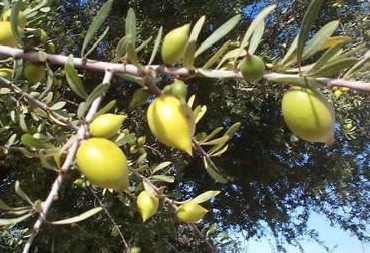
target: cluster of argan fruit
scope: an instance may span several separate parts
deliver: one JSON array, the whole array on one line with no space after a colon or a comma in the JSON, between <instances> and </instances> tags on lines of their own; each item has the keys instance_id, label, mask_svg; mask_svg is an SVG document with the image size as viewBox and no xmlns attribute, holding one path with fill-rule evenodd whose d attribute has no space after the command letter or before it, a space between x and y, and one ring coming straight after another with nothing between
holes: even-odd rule
<instances>
[{"instance_id":1,"label":"cluster of argan fruit","mask_svg":"<svg viewBox=\"0 0 370 253\"><path fill-rule=\"evenodd\" d=\"M2 14L2 19L0 22L0 45L12 47L18 46L18 42L15 37L12 31L11 26L10 17L12 9L6 9ZM23 69L23 75L31 84L35 84L39 82L45 78L45 66L41 64L38 64L30 62L25 62ZM23 11L18 12L18 21L17 19L19 35L23 35L27 22L26 17ZM5 67L6 68L0 68L0 76L9 79L13 76L13 69ZM42 42L46 42L47 38L47 35L45 31L39 28L40 40Z\"/></svg>"}]
</instances>

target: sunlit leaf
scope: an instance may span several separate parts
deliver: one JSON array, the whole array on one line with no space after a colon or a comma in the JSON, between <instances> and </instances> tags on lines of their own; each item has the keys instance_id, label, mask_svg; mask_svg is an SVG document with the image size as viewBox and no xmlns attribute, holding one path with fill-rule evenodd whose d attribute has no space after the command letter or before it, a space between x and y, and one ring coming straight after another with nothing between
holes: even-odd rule
<instances>
[{"instance_id":1,"label":"sunlit leaf","mask_svg":"<svg viewBox=\"0 0 370 253\"><path fill-rule=\"evenodd\" d=\"M209 36L200 46L196 52L195 57L199 56L201 54L208 49L214 44L226 35L237 25L240 20L241 16L242 15L238 14L233 17L226 22Z\"/></svg>"},{"instance_id":2,"label":"sunlit leaf","mask_svg":"<svg viewBox=\"0 0 370 253\"><path fill-rule=\"evenodd\" d=\"M151 42L153 37L151 35L150 37L141 43L139 47L135 48L135 52L138 53L142 50L147 47L147 45Z\"/></svg>"},{"instance_id":3,"label":"sunlit leaf","mask_svg":"<svg viewBox=\"0 0 370 253\"><path fill-rule=\"evenodd\" d=\"M309 71L312 72L317 70L324 66L324 65L328 63L329 60L333 60L334 57L339 54L343 51L342 49L342 45L340 44L335 45L337 46L332 47L329 49L323 54L321 56L313 65L310 69Z\"/></svg>"},{"instance_id":4,"label":"sunlit leaf","mask_svg":"<svg viewBox=\"0 0 370 253\"><path fill-rule=\"evenodd\" d=\"M195 119L195 123L198 123L200 120L205 114L207 110L207 106L203 105L203 106L198 105L200 106L197 106L193 113L193 115Z\"/></svg>"},{"instance_id":5,"label":"sunlit leaf","mask_svg":"<svg viewBox=\"0 0 370 253\"><path fill-rule=\"evenodd\" d=\"M33 205L33 203L26 193L21 189L19 181L17 180L15 183L15 190L16 194L22 198L31 205Z\"/></svg>"},{"instance_id":6,"label":"sunlit leaf","mask_svg":"<svg viewBox=\"0 0 370 253\"><path fill-rule=\"evenodd\" d=\"M149 59L148 65L151 65L154 60L159 48L163 33L163 27L161 26L159 30L155 41L153 50L151 54L150 61Z\"/></svg>"},{"instance_id":7,"label":"sunlit leaf","mask_svg":"<svg viewBox=\"0 0 370 253\"><path fill-rule=\"evenodd\" d=\"M209 151L209 155L212 157L216 157L220 156L227 151L228 147L228 145L224 145L226 146L223 146L223 148L218 150L214 149L216 150L211 150Z\"/></svg>"},{"instance_id":8,"label":"sunlit leaf","mask_svg":"<svg viewBox=\"0 0 370 253\"><path fill-rule=\"evenodd\" d=\"M23 134L21 137L21 143L26 146L28 147L35 148L43 149L52 148L53 146L53 145L49 143L45 140L33 137L31 134Z\"/></svg>"},{"instance_id":9,"label":"sunlit leaf","mask_svg":"<svg viewBox=\"0 0 370 253\"><path fill-rule=\"evenodd\" d=\"M302 57L304 49L304 44L307 38L313 23L316 18L322 4L323 0L311 0L311 1L305 14L303 18L298 37L297 48L297 57L298 65L301 65Z\"/></svg>"},{"instance_id":10,"label":"sunlit leaf","mask_svg":"<svg viewBox=\"0 0 370 253\"><path fill-rule=\"evenodd\" d=\"M157 196L157 194L155 190L153 188L150 183L149 183L145 180L141 181L143 182L143 184L145 191L147 191L150 196Z\"/></svg>"},{"instance_id":11,"label":"sunlit leaf","mask_svg":"<svg viewBox=\"0 0 370 253\"><path fill-rule=\"evenodd\" d=\"M238 48L233 50L232 50L226 53L216 68L218 69L219 68L227 61L233 59L233 60L237 59L236 60L240 57L244 57L247 53L244 49L240 52L240 49Z\"/></svg>"},{"instance_id":12,"label":"sunlit leaf","mask_svg":"<svg viewBox=\"0 0 370 253\"><path fill-rule=\"evenodd\" d=\"M334 47L338 45L342 45L346 43L352 42L354 40L350 37L346 36L334 36L327 38L327 40L321 45L320 50L323 50Z\"/></svg>"},{"instance_id":13,"label":"sunlit leaf","mask_svg":"<svg viewBox=\"0 0 370 253\"><path fill-rule=\"evenodd\" d=\"M116 141L115 141L118 146L121 146L131 142L132 141L136 140L134 139L136 138L134 133L126 134L126 135L122 133L118 136L118 137Z\"/></svg>"},{"instance_id":14,"label":"sunlit leaf","mask_svg":"<svg viewBox=\"0 0 370 253\"><path fill-rule=\"evenodd\" d=\"M62 101L60 102L58 102L51 106L50 109L51 110L56 111L62 109L66 104L66 102Z\"/></svg>"},{"instance_id":15,"label":"sunlit leaf","mask_svg":"<svg viewBox=\"0 0 370 253\"><path fill-rule=\"evenodd\" d=\"M211 140L207 142L203 142L199 144L204 145L218 145L222 144L221 145L225 144L225 142L226 142L231 138L228 136L222 136L222 137L212 140Z\"/></svg>"},{"instance_id":16,"label":"sunlit leaf","mask_svg":"<svg viewBox=\"0 0 370 253\"><path fill-rule=\"evenodd\" d=\"M236 123L235 123L226 131L224 135L227 136L229 136L231 138L239 129L241 125L241 124L242 123L238 122Z\"/></svg>"},{"instance_id":17,"label":"sunlit leaf","mask_svg":"<svg viewBox=\"0 0 370 253\"><path fill-rule=\"evenodd\" d=\"M350 58L346 58L333 61L325 65L321 68L310 74L310 76L323 77L329 77L333 76L346 69L350 68L359 61L358 60L357 58L352 57Z\"/></svg>"},{"instance_id":18,"label":"sunlit leaf","mask_svg":"<svg viewBox=\"0 0 370 253\"><path fill-rule=\"evenodd\" d=\"M125 35L131 36L130 37L131 39L134 46L136 43L136 36L137 32L136 23L136 16L134 11L132 8L128 8L130 9L128 10L125 22Z\"/></svg>"},{"instance_id":19,"label":"sunlit leaf","mask_svg":"<svg viewBox=\"0 0 370 253\"><path fill-rule=\"evenodd\" d=\"M86 219L87 219L103 210L103 208L101 207L95 207L77 216L61 220L57 221L50 222L51 224L58 225L63 225L75 223L82 221Z\"/></svg>"},{"instance_id":20,"label":"sunlit leaf","mask_svg":"<svg viewBox=\"0 0 370 253\"><path fill-rule=\"evenodd\" d=\"M89 27L83 42L81 53L82 57L84 57L86 48L88 44L92 39L95 35L95 34L101 26L106 18L107 18L110 12L112 6L113 0L107 0L102 7L97 13L97 14L94 18Z\"/></svg>"},{"instance_id":21,"label":"sunlit leaf","mask_svg":"<svg viewBox=\"0 0 370 253\"><path fill-rule=\"evenodd\" d=\"M193 28L191 33L190 34L188 44L184 54L184 57L182 61L183 65L188 68L193 68L194 66L195 59L196 45L197 40L204 23L205 19L205 16L202 16L197 22Z\"/></svg>"},{"instance_id":22,"label":"sunlit leaf","mask_svg":"<svg viewBox=\"0 0 370 253\"><path fill-rule=\"evenodd\" d=\"M210 165L207 161L205 157L203 157L204 166L209 175L216 181L223 184L227 183L228 180L225 178Z\"/></svg>"},{"instance_id":23,"label":"sunlit leaf","mask_svg":"<svg viewBox=\"0 0 370 253\"><path fill-rule=\"evenodd\" d=\"M231 40L227 40L219 50L214 54L212 56L203 66L202 68L205 69L211 68L214 65L218 63L221 58L229 49L231 42Z\"/></svg>"},{"instance_id":24,"label":"sunlit leaf","mask_svg":"<svg viewBox=\"0 0 370 253\"><path fill-rule=\"evenodd\" d=\"M354 65L345 73L344 78L349 78L355 73L364 69L369 68L370 54L370 50L368 50L365 55L361 57L359 61Z\"/></svg>"},{"instance_id":25,"label":"sunlit leaf","mask_svg":"<svg viewBox=\"0 0 370 253\"><path fill-rule=\"evenodd\" d=\"M96 117L100 115L104 114L112 109L116 104L116 100L112 100L109 102L98 111L95 115Z\"/></svg>"},{"instance_id":26,"label":"sunlit leaf","mask_svg":"<svg viewBox=\"0 0 370 253\"><path fill-rule=\"evenodd\" d=\"M175 181L175 177L166 175L154 175L149 178L154 179L155 179L155 180L164 182L169 183L173 183Z\"/></svg>"},{"instance_id":27,"label":"sunlit leaf","mask_svg":"<svg viewBox=\"0 0 370 253\"><path fill-rule=\"evenodd\" d=\"M263 36L265 28L265 22L261 22L255 29L251 38L250 41L248 48L248 53L250 54L254 54Z\"/></svg>"},{"instance_id":28,"label":"sunlit leaf","mask_svg":"<svg viewBox=\"0 0 370 253\"><path fill-rule=\"evenodd\" d=\"M200 204L209 200L213 198L218 195L221 191L210 191L212 190L205 192L199 195L192 200L192 201L197 203Z\"/></svg>"},{"instance_id":29,"label":"sunlit leaf","mask_svg":"<svg viewBox=\"0 0 370 253\"><path fill-rule=\"evenodd\" d=\"M29 213L20 217L8 219L0 219L0 226L6 226L16 224L28 218L33 214L31 213Z\"/></svg>"},{"instance_id":30,"label":"sunlit leaf","mask_svg":"<svg viewBox=\"0 0 370 253\"><path fill-rule=\"evenodd\" d=\"M171 162L167 161L165 162L164 162L158 165L154 168L152 173L154 174L155 173L169 166L170 164L171 166Z\"/></svg>"},{"instance_id":31,"label":"sunlit leaf","mask_svg":"<svg viewBox=\"0 0 370 253\"><path fill-rule=\"evenodd\" d=\"M205 137L202 141L205 142L211 139L215 136L224 129L222 128L224 127L217 127L217 128L213 130L210 134Z\"/></svg>"},{"instance_id":32,"label":"sunlit leaf","mask_svg":"<svg viewBox=\"0 0 370 253\"><path fill-rule=\"evenodd\" d=\"M73 62L73 57L71 54L68 58L68 61L65 63L64 68L64 69L66 73L66 78L69 85L69 86L73 92L79 96L84 99L86 99L88 95L85 90L81 80L78 75L77 71L74 67Z\"/></svg>"}]
</instances>

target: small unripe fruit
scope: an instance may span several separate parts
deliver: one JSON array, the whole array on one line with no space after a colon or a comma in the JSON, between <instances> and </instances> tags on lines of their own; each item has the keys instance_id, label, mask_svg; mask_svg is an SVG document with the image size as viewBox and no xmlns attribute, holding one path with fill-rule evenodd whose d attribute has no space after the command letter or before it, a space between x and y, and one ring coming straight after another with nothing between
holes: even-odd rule
<instances>
[{"instance_id":1,"label":"small unripe fruit","mask_svg":"<svg viewBox=\"0 0 370 253\"><path fill-rule=\"evenodd\" d=\"M138 145L142 145L145 144L146 140L146 136L140 136L137 140Z\"/></svg>"},{"instance_id":2,"label":"small unripe fruit","mask_svg":"<svg viewBox=\"0 0 370 253\"><path fill-rule=\"evenodd\" d=\"M186 85L182 80L176 79L175 79L173 83L170 85L171 89L170 91L174 96L183 101L185 101L187 94L187 89Z\"/></svg>"},{"instance_id":3,"label":"small unripe fruit","mask_svg":"<svg viewBox=\"0 0 370 253\"><path fill-rule=\"evenodd\" d=\"M265 69L265 65L262 59L259 57L255 55L248 55L241 61L240 66L240 70L244 79L249 82L253 82L258 81L262 79Z\"/></svg>"},{"instance_id":4,"label":"small unripe fruit","mask_svg":"<svg viewBox=\"0 0 370 253\"><path fill-rule=\"evenodd\" d=\"M334 111L332 106L319 91L300 87L296 87L286 92L283 97L282 102L282 110L284 119L289 129L298 137L311 142L323 142L329 144L333 142L334 136L334 122L335 124Z\"/></svg>"},{"instance_id":5,"label":"small unripe fruit","mask_svg":"<svg viewBox=\"0 0 370 253\"><path fill-rule=\"evenodd\" d=\"M150 105L147 112L147 118L150 129L154 136L162 143L168 146L179 148L192 156L192 147L191 145L194 132L195 124L194 118L190 109L183 103L177 98L172 95L164 94L154 99L154 100Z\"/></svg>"},{"instance_id":6,"label":"small unripe fruit","mask_svg":"<svg viewBox=\"0 0 370 253\"><path fill-rule=\"evenodd\" d=\"M90 134L95 137L100 137L109 139L110 138L117 134L121 126L123 121L128 117L124 115L106 114L104 114L97 117L91 122L89 126Z\"/></svg>"},{"instance_id":7,"label":"small unripe fruit","mask_svg":"<svg viewBox=\"0 0 370 253\"><path fill-rule=\"evenodd\" d=\"M43 65L35 64L31 62L27 62L25 63L24 74L25 78L32 84L38 83L39 82L43 80L45 76L45 66Z\"/></svg>"},{"instance_id":8,"label":"small unripe fruit","mask_svg":"<svg viewBox=\"0 0 370 253\"><path fill-rule=\"evenodd\" d=\"M127 162L126 156L122 151L115 143L103 138L90 138L90 139L83 141L77 150L76 157L77 164L82 174L92 183L100 187L118 190L127 190L129 186Z\"/></svg>"},{"instance_id":9,"label":"small unripe fruit","mask_svg":"<svg viewBox=\"0 0 370 253\"><path fill-rule=\"evenodd\" d=\"M0 45L11 47L15 47L19 44L18 43L14 36L12 32L11 25L12 24L8 21L0 21ZM22 31L23 30L19 29L19 32L22 33Z\"/></svg>"},{"instance_id":10,"label":"small unripe fruit","mask_svg":"<svg viewBox=\"0 0 370 253\"><path fill-rule=\"evenodd\" d=\"M192 200L181 205L178 209L176 215L179 221L189 223L195 223L200 221L205 215L208 211L208 210L203 207Z\"/></svg>"},{"instance_id":11,"label":"small unripe fruit","mask_svg":"<svg viewBox=\"0 0 370 253\"><path fill-rule=\"evenodd\" d=\"M138 211L139 211L142 217L143 221L144 222L154 215L157 211L159 204L159 200L157 197L153 196L151 196L148 192L144 190L138 195L137 202Z\"/></svg>"},{"instance_id":12,"label":"small unripe fruit","mask_svg":"<svg viewBox=\"0 0 370 253\"><path fill-rule=\"evenodd\" d=\"M19 11L18 14L18 26L22 27L22 28L26 26L26 19L25 15L23 11ZM4 21L10 21L11 9L6 10L3 14L2 19Z\"/></svg>"},{"instance_id":13,"label":"small unripe fruit","mask_svg":"<svg viewBox=\"0 0 370 253\"><path fill-rule=\"evenodd\" d=\"M162 59L165 64L169 65L173 65L179 61L182 57L184 53L189 36L190 24L185 25L177 28L170 31L164 38L161 50Z\"/></svg>"}]
</instances>

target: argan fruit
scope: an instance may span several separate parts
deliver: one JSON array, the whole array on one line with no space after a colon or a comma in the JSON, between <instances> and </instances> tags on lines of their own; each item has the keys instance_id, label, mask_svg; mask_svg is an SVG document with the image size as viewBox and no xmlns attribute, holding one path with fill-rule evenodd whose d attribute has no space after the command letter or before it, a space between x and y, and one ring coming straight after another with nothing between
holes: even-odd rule
<instances>
[{"instance_id":1,"label":"argan fruit","mask_svg":"<svg viewBox=\"0 0 370 253\"><path fill-rule=\"evenodd\" d=\"M30 62L26 62L25 64L24 71L24 75L27 80L32 84L38 83L39 82L43 80L45 76L45 66L43 65L37 64Z\"/></svg>"},{"instance_id":2,"label":"argan fruit","mask_svg":"<svg viewBox=\"0 0 370 253\"><path fill-rule=\"evenodd\" d=\"M159 201L158 197L154 196L151 196L148 192L144 190L138 195L137 202L136 200L138 210L140 213L144 222L154 215L157 211L159 205Z\"/></svg>"},{"instance_id":3,"label":"argan fruit","mask_svg":"<svg viewBox=\"0 0 370 253\"><path fill-rule=\"evenodd\" d=\"M205 214L209 211L197 203L193 201L189 201L181 205L178 209L176 213L177 219L182 222L191 223L195 223L200 221L205 215Z\"/></svg>"},{"instance_id":4,"label":"argan fruit","mask_svg":"<svg viewBox=\"0 0 370 253\"><path fill-rule=\"evenodd\" d=\"M126 115L117 115L109 113L101 115L97 117L90 123L89 128L90 134L95 137L100 137L109 139L110 138L117 134L123 122L127 117Z\"/></svg>"},{"instance_id":5,"label":"argan fruit","mask_svg":"<svg viewBox=\"0 0 370 253\"><path fill-rule=\"evenodd\" d=\"M249 82L255 82L260 80L263 76L265 69L265 65L262 59L258 56L254 55L249 55L249 54L241 61L240 66L240 70L244 79Z\"/></svg>"},{"instance_id":6,"label":"argan fruit","mask_svg":"<svg viewBox=\"0 0 370 253\"><path fill-rule=\"evenodd\" d=\"M179 61L182 57L184 53L189 36L190 25L186 23L186 25L176 28L172 30L167 34L165 36L162 44L161 53L163 62L168 65L173 65Z\"/></svg>"}]
</instances>

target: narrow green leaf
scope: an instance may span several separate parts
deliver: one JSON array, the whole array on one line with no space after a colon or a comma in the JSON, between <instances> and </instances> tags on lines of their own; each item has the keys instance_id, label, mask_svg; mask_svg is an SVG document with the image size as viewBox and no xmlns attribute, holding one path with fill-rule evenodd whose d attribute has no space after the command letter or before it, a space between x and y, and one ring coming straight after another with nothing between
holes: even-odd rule
<instances>
[{"instance_id":1,"label":"narrow green leaf","mask_svg":"<svg viewBox=\"0 0 370 253\"><path fill-rule=\"evenodd\" d=\"M337 28L339 24L339 21L332 21L327 24L318 31L314 36L307 44L303 51L302 57L302 61L308 58L313 55L317 52L321 50L321 47L325 42L334 32Z\"/></svg>"},{"instance_id":2,"label":"narrow green leaf","mask_svg":"<svg viewBox=\"0 0 370 253\"><path fill-rule=\"evenodd\" d=\"M124 56L125 56L126 52L126 48L127 44L128 43L130 39L127 37L129 36L125 36L121 38L118 42L116 48L117 57L120 58Z\"/></svg>"},{"instance_id":3,"label":"narrow green leaf","mask_svg":"<svg viewBox=\"0 0 370 253\"><path fill-rule=\"evenodd\" d=\"M130 63L134 65L138 68L142 70L144 70L143 69L139 61L138 55L137 54L135 50L135 48L132 42L130 41L127 45L126 49L127 51L127 57Z\"/></svg>"},{"instance_id":4,"label":"narrow green leaf","mask_svg":"<svg viewBox=\"0 0 370 253\"><path fill-rule=\"evenodd\" d=\"M223 184L227 183L228 180L225 178L210 165L207 161L205 157L203 157L204 166L209 175L216 181Z\"/></svg>"},{"instance_id":5,"label":"narrow green leaf","mask_svg":"<svg viewBox=\"0 0 370 253\"><path fill-rule=\"evenodd\" d=\"M234 73L231 71L219 71L221 70L216 71L212 70L208 70L198 69L199 73L203 75L204 77L215 78L220 79L231 78L235 77L235 73Z\"/></svg>"},{"instance_id":6,"label":"narrow green leaf","mask_svg":"<svg viewBox=\"0 0 370 253\"><path fill-rule=\"evenodd\" d=\"M238 131L241 125L241 123L240 122L236 122L238 123L234 123L225 133L224 136L229 136L231 138L235 133L236 132Z\"/></svg>"},{"instance_id":7,"label":"narrow green leaf","mask_svg":"<svg viewBox=\"0 0 370 253\"><path fill-rule=\"evenodd\" d=\"M311 73L310 76L313 77L331 77L346 69L351 67L358 62L357 58L352 57L350 58L346 58L337 60L329 63L324 66L316 71Z\"/></svg>"},{"instance_id":8,"label":"narrow green leaf","mask_svg":"<svg viewBox=\"0 0 370 253\"><path fill-rule=\"evenodd\" d=\"M116 104L116 100L112 100L109 102L96 113L95 116L98 116L104 114L112 109Z\"/></svg>"},{"instance_id":9,"label":"narrow green leaf","mask_svg":"<svg viewBox=\"0 0 370 253\"><path fill-rule=\"evenodd\" d=\"M94 43L92 47L89 50L84 56L85 57L86 57L92 53L99 45L99 44L105 37L109 30L109 27L107 27L104 31L98 38Z\"/></svg>"},{"instance_id":10,"label":"narrow green leaf","mask_svg":"<svg viewBox=\"0 0 370 253\"><path fill-rule=\"evenodd\" d=\"M185 67L188 68L193 68L195 63L195 61L196 43L201 30L205 21L205 16L202 16L197 22L193 28L191 34L190 33L188 44L186 49L184 55L182 62Z\"/></svg>"},{"instance_id":11,"label":"narrow green leaf","mask_svg":"<svg viewBox=\"0 0 370 253\"><path fill-rule=\"evenodd\" d=\"M281 74L279 75L270 75L272 76L266 75L265 78L269 81L279 83L286 85L287 83L292 85L296 85L304 87L315 88L319 88L323 87L322 83L319 82L314 78L306 76L294 76Z\"/></svg>"},{"instance_id":12,"label":"narrow green leaf","mask_svg":"<svg viewBox=\"0 0 370 253\"><path fill-rule=\"evenodd\" d=\"M193 115L195 119L195 123L198 123L200 120L205 114L207 110L207 106L203 105L204 106L198 106L194 111Z\"/></svg>"},{"instance_id":13,"label":"narrow green leaf","mask_svg":"<svg viewBox=\"0 0 370 253\"><path fill-rule=\"evenodd\" d=\"M157 193L153 188L150 183L149 183L145 180L141 181L143 182L143 184L145 191L147 191L150 196L157 196Z\"/></svg>"},{"instance_id":14,"label":"narrow green leaf","mask_svg":"<svg viewBox=\"0 0 370 253\"><path fill-rule=\"evenodd\" d=\"M4 202L4 201L0 199L0 209L6 211L17 211L27 209L29 209L28 205L27 207L15 207L17 208L11 207Z\"/></svg>"},{"instance_id":15,"label":"narrow green leaf","mask_svg":"<svg viewBox=\"0 0 370 253\"><path fill-rule=\"evenodd\" d=\"M264 33L265 27L265 22L262 21L255 29L251 38L250 41L248 49L249 54L254 54L260 43Z\"/></svg>"},{"instance_id":16,"label":"narrow green leaf","mask_svg":"<svg viewBox=\"0 0 370 253\"><path fill-rule=\"evenodd\" d=\"M175 177L171 176L163 175L154 175L149 178L154 179L155 179L155 180L164 182L169 183L173 183L175 181Z\"/></svg>"},{"instance_id":17,"label":"narrow green leaf","mask_svg":"<svg viewBox=\"0 0 370 253\"><path fill-rule=\"evenodd\" d=\"M216 157L220 156L227 151L228 147L228 145L224 145L222 149L219 148L218 150L214 149L214 150L209 151L209 155L212 157Z\"/></svg>"},{"instance_id":18,"label":"narrow green leaf","mask_svg":"<svg viewBox=\"0 0 370 253\"><path fill-rule=\"evenodd\" d=\"M120 74L121 77L129 81L135 82L136 83L144 87L146 87L145 85L145 81L142 77L126 73L122 74Z\"/></svg>"},{"instance_id":19,"label":"narrow green leaf","mask_svg":"<svg viewBox=\"0 0 370 253\"><path fill-rule=\"evenodd\" d=\"M32 213L28 213L28 214L15 218L7 219L0 219L0 226L6 226L16 224L28 218L32 215Z\"/></svg>"},{"instance_id":20,"label":"narrow green leaf","mask_svg":"<svg viewBox=\"0 0 370 253\"><path fill-rule=\"evenodd\" d=\"M139 106L145 103L147 100L149 96L148 89L147 87L143 87L138 89L136 89L131 98L131 100L129 104L129 108L131 108L131 109L137 106Z\"/></svg>"},{"instance_id":21,"label":"narrow green leaf","mask_svg":"<svg viewBox=\"0 0 370 253\"><path fill-rule=\"evenodd\" d=\"M15 190L16 194L22 198L31 205L33 205L33 203L26 193L21 189L19 181L17 180L15 183Z\"/></svg>"},{"instance_id":22,"label":"narrow green leaf","mask_svg":"<svg viewBox=\"0 0 370 253\"><path fill-rule=\"evenodd\" d=\"M217 69L221 67L225 62L231 59L238 60L239 57L243 57L248 53L243 49L240 53L240 49L238 48L233 50L232 50L225 54L221 61L219 63L217 67L216 67Z\"/></svg>"},{"instance_id":23,"label":"narrow green leaf","mask_svg":"<svg viewBox=\"0 0 370 253\"><path fill-rule=\"evenodd\" d=\"M152 41L153 37L151 35L150 37L141 43L139 47L135 48L135 52L138 53L145 48L146 48L147 45Z\"/></svg>"},{"instance_id":24,"label":"narrow green leaf","mask_svg":"<svg viewBox=\"0 0 370 253\"><path fill-rule=\"evenodd\" d=\"M128 10L125 22L125 33L126 37L128 34L131 38L133 44L135 47L136 41L137 30L136 25L136 16L134 11L132 8L128 8L130 9Z\"/></svg>"},{"instance_id":25,"label":"narrow green leaf","mask_svg":"<svg viewBox=\"0 0 370 253\"><path fill-rule=\"evenodd\" d=\"M206 142L199 143L202 145L223 145L231 138L228 136L222 136L222 137Z\"/></svg>"},{"instance_id":26,"label":"narrow green leaf","mask_svg":"<svg viewBox=\"0 0 370 253\"><path fill-rule=\"evenodd\" d=\"M118 146L121 146L126 144L130 142L135 140L135 138L136 138L134 133L129 133L131 134L125 134L127 135L121 134L120 134L115 142Z\"/></svg>"},{"instance_id":27,"label":"narrow green leaf","mask_svg":"<svg viewBox=\"0 0 370 253\"><path fill-rule=\"evenodd\" d=\"M221 58L229 49L231 42L231 40L227 40L219 50L214 54L212 56L203 66L202 68L204 69L208 69L210 68L218 62Z\"/></svg>"},{"instance_id":28,"label":"narrow green leaf","mask_svg":"<svg viewBox=\"0 0 370 253\"><path fill-rule=\"evenodd\" d=\"M256 17L252 22L248 28L246 32L240 45L240 52L244 49L245 49L251 37L255 30L260 24L262 22L264 22L264 20L268 14L269 15L276 7L276 5L270 5L262 10Z\"/></svg>"},{"instance_id":29,"label":"narrow green leaf","mask_svg":"<svg viewBox=\"0 0 370 253\"><path fill-rule=\"evenodd\" d=\"M102 83L100 84L94 88L94 89L87 98L86 101L86 108L89 108L91 104L92 104L94 100L101 96L102 96L107 92L110 87L110 83Z\"/></svg>"},{"instance_id":30,"label":"narrow green leaf","mask_svg":"<svg viewBox=\"0 0 370 253\"><path fill-rule=\"evenodd\" d=\"M311 0L311 1L305 14L303 18L298 38L297 47L297 59L299 67L301 65L302 57L304 49L304 44L308 35L310 30L313 23L316 18L322 4L323 0Z\"/></svg>"},{"instance_id":31,"label":"narrow green leaf","mask_svg":"<svg viewBox=\"0 0 370 253\"><path fill-rule=\"evenodd\" d=\"M354 65L345 73L344 78L347 79L349 78L355 73L369 67L368 64L368 63L370 59L370 50L368 50L365 55L361 57L359 61Z\"/></svg>"},{"instance_id":32,"label":"narrow green leaf","mask_svg":"<svg viewBox=\"0 0 370 253\"><path fill-rule=\"evenodd\" d=\"M210 191L212 190L205 192L199 195L192 200L194 202L198 204L200 204L209 200L213 198L218 195L221 191Z\"/></svg>"},{"instance_id":33,"label":"narrow green leaf","mask_svg":"<svg viewBox=\"0 0 370 253\"><path fill-rule=\"evenodd\" d=\"M217 127L217 128L213 130L210 134L205 137L202 141L205 142L211 139L215 136L224 129L222 128L224 127Z\"/></svg>"},{"instance_id":34,"label":"narrow green leaf","mask_svg":"<svg viewBox=\"0 0 370 253\"><path fill-rule=\"evenodd\" d=\"M296 50L298 45L298 41L299 33L294 39L292 43L284 57L281 61L280 63L281 65L290 66L290 64L287 64L285 63L293 57L293 53L297 51Z\"/></svg>"},{"instance_id":35,"label":"narrow green leaf","mask_svg":"<svg viewBox=\"0 0 370 253\"><path fill-rule=\"evenodd\" d=\"M182 63L184 67L190 69L194 68L195 56L196 46L196 42L194 41L189 41L186 48L185 53L182 60Z\"/></svg>"},{"instance_id":36,"label":"narrow green leaf","mask_svg":"<svg viewBox=\"0 0 370 253\"><path fill-rule=\"evenodd\" d=\"M321 68L326 64L327 64L329 60L334 60L335 56L341 53L343 45L342 44L338 44L329 49L323 54L321 56L313 65L309 71L308 73L311 72L313 72Z\"/></svg>"},{"instance_id":37,"label":"narrow green leaf","mask_svg":"<svg viewBox=\"0 0 370 253\"><path fill-rule=\"evenodd\" d=\"M69 86L74 93L84 99L86 99L88 95L85 90L83 86L82 82L78 75L77 71L74 67L73 61L73 57L71 54L68 58L68 61L65 63L64 68L64 69L66 73L66 78L69 85Z\"/></svg>"},{"instance_id":38,"label":"narrow green leaf","mask_svg":"<svg viewBox=\"0 0 370 253\"><path fill-rule=\"evenodd\" d=\"M82 221L86 219L87 219L103 210L103 208L101 207L95 207L77 216L61 220L57 221L50 222L51 224L56 225L63 225L75 223Z\"/></svg>"},{"instance_id":39,"label":"narrow green leaf","mask_svg":"<svg viewBox=\"0 0 370 253\"><path fill-rule=\"evenodd\" d=\"M112 6L113 0L107 0L105 4L102 7L97 13L97 14L94 18L89 27L83 42L81 53L81 56L84 57L85 55L85 51L89 42L90 42L95 35L95 34L101 26L106 18L107 18L110 12Z\"/></svg>"},{"instance_id":40,"label":"narrow green leaf","mask_svg":"<svg viewBox=\"0 0 370 253\"><path fill-rule=\"evenodd\" d=\"M159 48L163 33L163 27L161 26L159 30L155 41L153 50L151 54L150 61L149 59L148 65L151 65L154 60Z\"/></svg>"},{"instance_id":41,"label":"narrow green leaf","mask_svg":"<svg viewBox=\"0 0 370 253\"><path fill-rule=\"evenodd\" d=\"M78 106L77 111L77 115L79 119L83 119L85 116L86 111L87 109L86 102L81 102Z\"/></svg>"},{"instance_id":42,"label":"narrow green leaf","mask_svg":"<svg viewBox=\"0 0 370 253\"><path fill-rule=\"evenodd\" d=\"M62 101L60 102L58 102L51 106L50 109L51 110L56 111L62 109L66 104L66 102Z\"/></svg>"},{"instance_id":43,"label":"narrow green leaf","mask_svg":"<svg viewBox=\"0 0 370 253\"><path fill-rule=\"evenodd\" d=\"M240 20L241 16L242 15L238 14L233 17L226 22L209 36L201 45L198 49L195 54L195 58L201 54L208 49L214 44L226 35L237 25Z\"/></svg>"},{"instance_id":44,"label":"narrow green leaf","mask_svg":"<svg viewBox=\"0 0 370 253\"><path fill-rule=\"evenodd\" d=\"M165 162L164 162L158 165L154 168L152 173L154 174L155 173L169 166L170 164L171 166L171 162L167 161Z\"/></svg>"},{"instance_id":45,"label":"narrow green leaf","mask_svg":"<svg viewBox=\"0 0 370 253\"><path fill-rule=\"evenodd\" d=\"M31 148L46 149L51 148L54 146L45 140L36 138L31 135L26 133L21 136L21 143L26 146Z\"/></svg>"}]
</instances>

